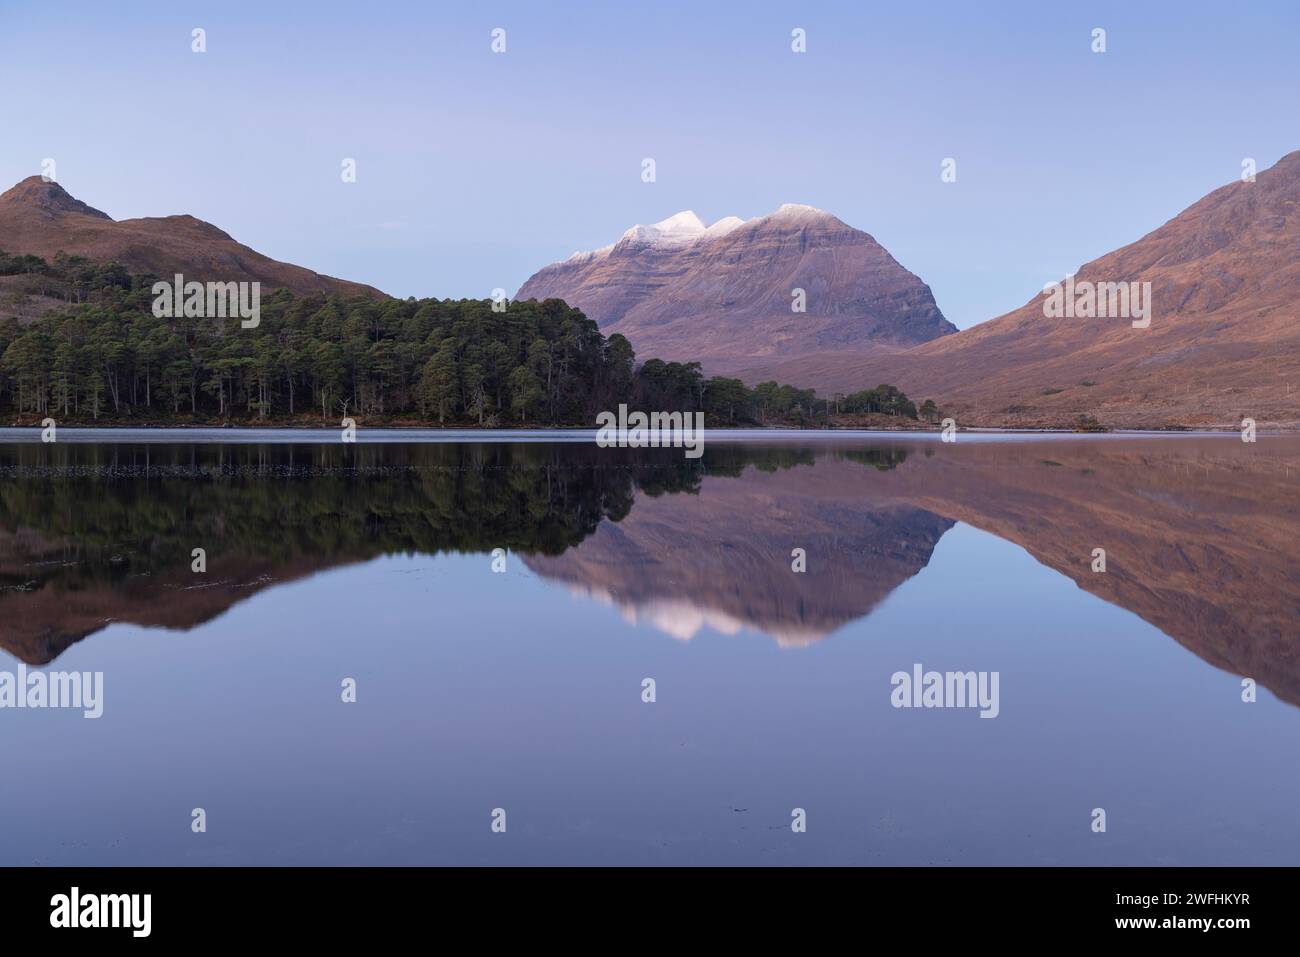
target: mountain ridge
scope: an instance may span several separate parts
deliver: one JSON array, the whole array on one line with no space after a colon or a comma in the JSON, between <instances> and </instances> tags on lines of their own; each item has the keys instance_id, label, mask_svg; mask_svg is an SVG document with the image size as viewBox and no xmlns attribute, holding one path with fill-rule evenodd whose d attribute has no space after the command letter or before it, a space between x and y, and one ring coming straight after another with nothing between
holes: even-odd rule
<instances>
[{"instance_id":1,"label":"mountain ridge","mask_svg":"<svg viewBox=\"0 0 1300 957\"><path fill-rule=\"evenodd\" d=\"M30 176L0 195L0 249L11 254L35 255L50 261L59 252L95 260L119 262L130 270L168 277L177 272L199 281L258 281L271 289L285 287L300 296L321 293L378 298L385 294L371 286L320 274L301 266L276 260L241 243L215 225L188 214L118 220L72 196L62 185L39 176Z\"/></svg>"},{"instance_id":2,"label":"mountain ridge","mask_svg":"<svg viewBox=\"0 0 1300 957\"><path fill-rule=\"evenodd\" d=\"M657 223L630 227L615 242L543 267L520 287L516 299L562 298L591 316L605 332L625 334L639 354L709 365L716 360L804 354L812 346L885 352L956 332L935 303L929 287L899 264L870 234L853 228L825 210L788 202L772 213L747 220L727 216L708 226L688 209ZM801 289L805 311L795 311L797 291Z\"/></svg>"},{"instance_id":3,"label":"mountain ridge","mask_svg":"<svg viewBox=\"0 0 1300 957\"><path fill-rule=\"evenodd\" d=\"M780 377L830 391L852 389L862 382L890 381L912 395L933 396L962 423L992 426L1042 426L1090 415L1113 427L1234 426L1244 417L1289 428L1300 424L1300 330L1295 303L1300 300L1300 151L1294 151L1249 182L1238 181L1216 189L1137 240L1087 262L1074 273L1076 282L1150 282L1155 311L1150 328L1133 328L1128 318L1100 319L1046 318L1043 292L1006 314L884 358L819 352L791 359L723 363L720 371L751 381Z\"/></svg>"}]
</instances>

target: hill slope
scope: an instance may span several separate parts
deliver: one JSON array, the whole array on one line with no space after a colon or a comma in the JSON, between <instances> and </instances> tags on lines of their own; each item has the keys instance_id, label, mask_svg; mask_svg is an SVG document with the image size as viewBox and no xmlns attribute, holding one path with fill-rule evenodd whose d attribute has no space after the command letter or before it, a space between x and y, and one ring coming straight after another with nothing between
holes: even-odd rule
<instances>
[{"instance_id":1,"label":"hill slope","mask_svg":"<svg viewBox=\"0 0 1300 957\"><path fill-rule=\"evenodd\" d=\"M716 362L799 356L823 350L841 350L860 355L892 351L956 332L937 307L928 286L902 266L868 234L852 228L824 211L789 203L772 214L747 221L729 217L706 227L692 211L683 212L651 226L633 226L615 244L543 268L521 287L516 298L562 298L596 320L605 334L622 333L640 355L680 361L702 361L711 369ZM806 312L792 311L795 289L805 290Z\"/></svg>"},{"instance_id":2,"label":"hill slope","mask_svg":"<svg viewBox=\"0 0 1300 957\"><path fill-rule=\"evenodd\" d=\"M11 254L31 254L50 260L60 251L100 261L118 261L134 272L168 277L178 272L198 281L260 281L267 291L284 286L299 295L330 293L378 297L384 294L372 287L315 273L302 267L274 260L240 243L215 226L189 215L116 220L71 196L57 182L46 182L39 176L31 176L0 195L0 248Z\"/></svg>"},{"instance_id":3,"label":"hill slope","mask_svg":"<svg viewBox=\"0 0 1300 957\"><path fill-rule=\"evenodd\" d=\"M773 377L817 386L822 392L848 391L888 380L917 397L933 396L962 422L989 425L1057 424L1087 413L1112 426L1234 425L1247 415L1262 424L1300 425L1300 154L1297 150L1257 176L1255 183L1237 182L1214 191L1146 237L1080 267L1075 282L1150 282L1154 310L1150 328L1133 328L1129 319L1045 318L1041 293L1022 307L999 318L885 358L826 352L786 361L732 363L727 370L751 382Z\"/></svg>"}]
</instances>

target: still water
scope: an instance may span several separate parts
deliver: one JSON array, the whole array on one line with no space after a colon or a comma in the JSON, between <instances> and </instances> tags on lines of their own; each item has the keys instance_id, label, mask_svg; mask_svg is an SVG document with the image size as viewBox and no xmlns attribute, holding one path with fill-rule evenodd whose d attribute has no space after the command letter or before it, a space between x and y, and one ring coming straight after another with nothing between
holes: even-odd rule
<instances>
[{"instance_id":1,"label":"still water","mask_svg":"<svg viewBox=\"0 0 1300 957\"><path fill-rule=\"evenodd\" d=\"M353 445L296 434L66 433L47 446L26 433L0 432L0 673L102 672L102 717L52 708L0 708L0 864L1300 864L1300 439L1217 437L928 437L762 433L709 442L697 461L676 450L598 449L584 437L407 435ZM896 707L896 675L916 668L997 676L996 717L971 707ZM191 829L195 808L204 809L206 832Z\"/></svg>"}]
</instances>

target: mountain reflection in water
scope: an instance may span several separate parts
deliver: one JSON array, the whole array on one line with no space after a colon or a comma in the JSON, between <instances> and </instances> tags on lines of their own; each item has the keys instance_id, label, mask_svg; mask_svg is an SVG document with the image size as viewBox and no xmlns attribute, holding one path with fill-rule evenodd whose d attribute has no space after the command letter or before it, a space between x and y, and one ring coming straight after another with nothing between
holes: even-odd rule
<instances>
[{"instance_id":1,"label":"mountain reflection in water","mask_svg":"<svg viewBox=\"0 0 1300 957\"><path fill-rule=\"evenodd\" d=\"M0 444L0 647L24 662L43 665L113 621L187 631L276 584L387 554L488 553L500 547L520 555L535 574L684 640L701 630L764 632L785 646L808 645L873 612L896 588L924 571L939 540L959 521L1007 540L1088 592L1139 615L1209 664L1256 680L1293 705L1300 697L1300 439L1263 437L1253 446L1228 437L1157 437L954 443L892 438L709 444L701 460L684 459L679 450L600 449L588 444L114 444ZM790 571L794 548L807 551L807 572ZM192 551L206 549L206 574L191 572ZM1106 549L1106 573L1091 570L1093 549Z\"/></svg>"}]
</instances>

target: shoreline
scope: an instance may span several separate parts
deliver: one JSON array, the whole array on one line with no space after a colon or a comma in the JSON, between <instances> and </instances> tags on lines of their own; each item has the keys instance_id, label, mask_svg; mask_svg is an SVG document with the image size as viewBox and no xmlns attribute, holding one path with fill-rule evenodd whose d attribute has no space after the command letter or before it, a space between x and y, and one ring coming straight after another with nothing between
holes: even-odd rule
<instances>
[{"instance_id":1,"label":"shoreline","mask_svg":"<svg viewBox=\"0 0 1300 957\"><path fill-rule=\"evenodd\" d=\"M197 442L206 444L264 442L283 444L503 443L594 442L598 432L596 428L519 429L439 428L358 428L352 442L342 442L340 428L272 427L185 427L59 426L55 443L42 443L42 427L0 427L0 443L43 444L73 443L86 444ZM706 428L705 433L712 442L873 440L924 441L944 444L940 430L813 428ZM1036 438L1093 440L1151 438L1230 438L1240 441L1239 429L1171 430L1113 430L1105 432L1043 429L1010 429L973 427L959 431L959 441L1027 440ZM1260 430L1259 435L1277 437L1300 436L1300 432ZM644 448L670 447L669 441L660 446L640 446Z\"/></svg>"}]
</instances>

